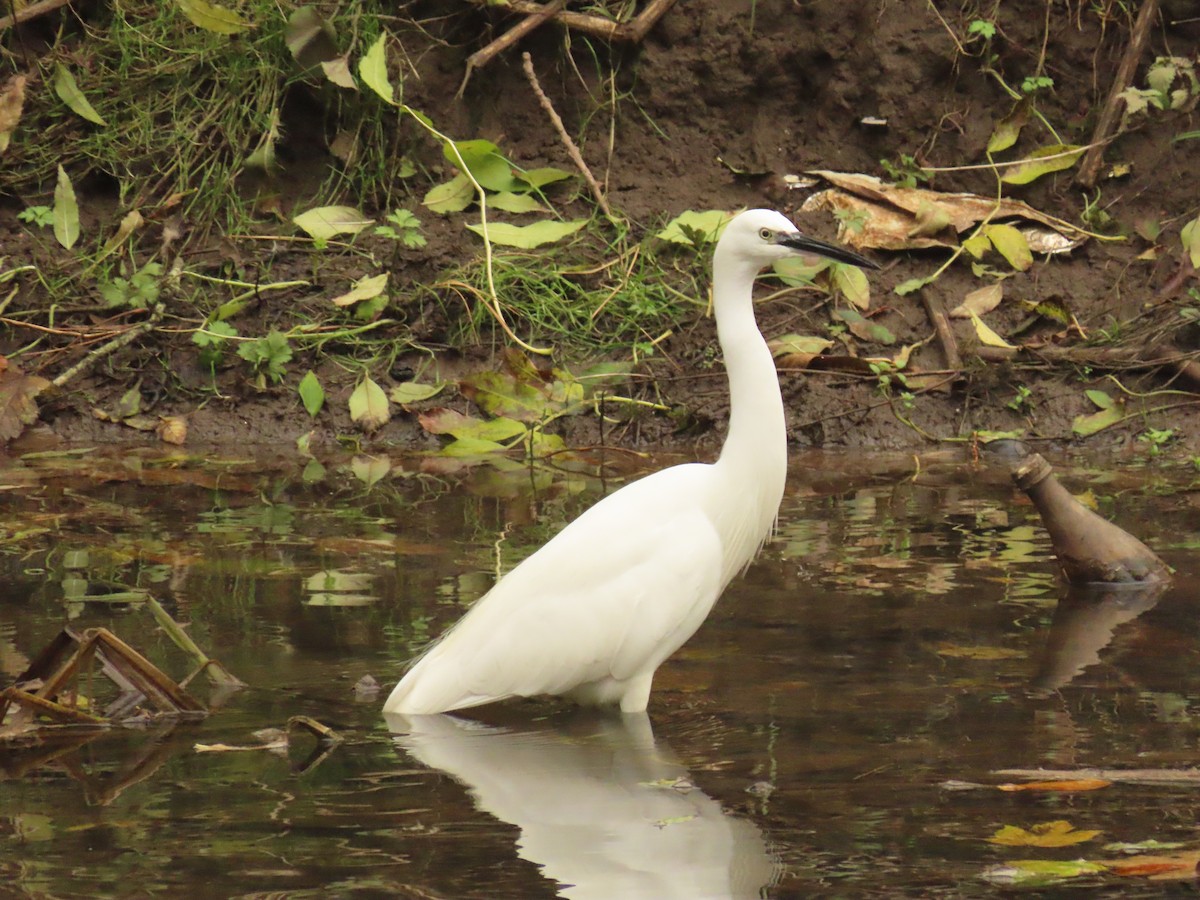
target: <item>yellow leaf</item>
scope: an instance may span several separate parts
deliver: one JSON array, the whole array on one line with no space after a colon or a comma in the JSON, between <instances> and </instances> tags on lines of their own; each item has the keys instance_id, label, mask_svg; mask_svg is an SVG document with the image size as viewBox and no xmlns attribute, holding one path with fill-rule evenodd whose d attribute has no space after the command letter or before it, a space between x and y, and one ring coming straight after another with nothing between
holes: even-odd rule
<instances>
[{"instance_id":1,"label":"yellow leaf","mask_svg":"<svg viewBox=\"0 0 1200 900\"><path fill-rule=\"evenodd\" d=\"M1110 786L1112 782L1102 779L1076 779L1069 780L1030 782L1015 784L1001 784L996 786L999 790L1010 792L1030 791L1039 792L1071 792L1096 790Z\"/></svg>"},{"instance_id":2,"label":"yellow leaf","mask_svg":"<svg viewBox=\"0 0 1200 900\"><path fill-rule=\"evenodd\" d=\"M1016 826L1004 826L987 840L991 843L1009 846L1033 846L1046 848L1070 846L1091 840L1100 834L1100 830L1075 830L1072 824L1062 819L1033 826L1029 831Z\"/></svg>"},{"instance_id":3,"label":"yellow leaf","mask_svg":"<svg viewBox=\"0 0 1200 900\"><path fill-rule=\"evenodd\" d=\"M333 298L331 302L335 305L341 307L349 306L361 301L372 299L379 296L386 288L389 276L386 272L373 276L365 277L356 281L351 290L337 297Z\"/></svg>"},{"instance_id":4,"label":"yellow leaf","mask_svg":"<svg viewBox=\"0 0 1200 900\"><path fill-rule=\"evenodd\" d=\"M1015 349L1014 345L1007 342L982 321L976 313L970 310L969 315L975 330L976 336L983 345L1002 348Z\"/></svg>"},{"instance_id":5,"label":"yellow leaf","mask_svg":"<svg viewBox=\"0 0 1200 900\"><path fill-rule=\"evenodd\" d=\"M1014 658L1022 658L1026 655L1022 651L1000 647L978 646L964 646L948 644L939 644L935 651L942 656L980 660L996 660Z\"/></svg>"},{"instance_id":6,"label":"yellow leaf","mask_svg":"<svg viewBox=\"0 0 1200 900\"><path fill-rule=\"evenodd\" d=\"M177 4L191 22L201 28L220 34L231 35L240 33L252 27L251 23L241 17L237 12L215 4L211 4L203 0L177 0Z\"/></svg>"},{"instance_id":7,"label":"yellow leaf","mask_svg":"<svg viewBox=\"0 0 1200 900\"><path fill-rule=\"evenodd\" d=\"M1010 225L988 225L984 231L994 247L1009 263L1015 270L1024 271L1032 265L1033 261L1032 253L1026 238L1018 229Z\"/></svg>"}]
</instances>

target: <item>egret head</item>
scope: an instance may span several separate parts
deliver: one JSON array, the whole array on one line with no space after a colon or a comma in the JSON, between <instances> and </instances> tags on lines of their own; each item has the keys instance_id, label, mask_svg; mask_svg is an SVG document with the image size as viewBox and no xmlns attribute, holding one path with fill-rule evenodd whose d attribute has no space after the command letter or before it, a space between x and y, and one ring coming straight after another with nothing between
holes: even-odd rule
<instances>
[{"instance_id":1,"label":"egret head","mask_svg":"<svg viewBox=\"0 0 1200 900\"><path fill-rule=\"evenodd\" d=\"M789 219L775 211L763 209L751 209L738 214L727 225L718 244L718 253L727 253L747 261L761 268L781 259L793 256L817 256L857 266L878 268L877 264L846 248L810 237L799 232Z\"/></svg>"}]
</instances>

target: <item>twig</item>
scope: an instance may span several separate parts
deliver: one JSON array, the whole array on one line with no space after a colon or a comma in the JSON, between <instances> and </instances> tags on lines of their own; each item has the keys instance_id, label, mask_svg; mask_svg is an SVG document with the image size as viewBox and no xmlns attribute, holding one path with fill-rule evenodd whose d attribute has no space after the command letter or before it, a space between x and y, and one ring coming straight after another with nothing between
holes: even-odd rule
<instances>
[{"instance_id":1,"label":"twig","mask_svg":"<svg viewBox=\"0 0 1200 900\"><path fill-rule=\"evenodd\" d=\"M4 31L10 27L30 20L69 4L71 0L41 0L41 2L32 4L18 11L11 15L0 18L0 31Z\"/></svg>"},{"instance_id":2,"label":"twig","mask_svg":"<svg viewBox=\"0 0 1200 900\"><path fill-rule=\"evenodd\" d=\"M1109 93L1093 134L1092 147L1085 155L1076 178L1076 183L1087 188L1094 187L1103 161L1103 147L1112 137L1117 124L1117 115L1122 103L1121 95L1131 82L1138 63L1146 47L1151 27L1158 14L1159 0L1144 0L1132 30L1128 46L1115 75Z\"/></svg>"},{"instance_id":3,"label":"twig","mask_svg":"<svg viewBox=\"0 0 1200 900\"><path fill-rule=\"evenodd\" d=\"M958 349L956 337L950 325L944 305L939 298L935 297L927 290L920 291L922 301L928 316L935 329L945 360L947 369L960 370L962 366L962 360Z\"/></svg>"},{"instance_id":4,"label":"twig","mask_svg":"<svg viewBox=\"0 0 1200 900\"><path fill-rule=\"evenodd\" d=\"M566 130L564 124L540 86L529 53L525 51L522 55L523 67L527 78L540 104L546 112L573 162L580 171L592 192L599 206L609 220L613 222L615 218L600 187L583 158L577 146Z\"/></svg>"},{"instance_id":5,"label":"twig","mask_svg":"<svg viewBox=\"0 0 1200 900\"><path fill-rule=\"evenodd\" d=\"M518 24L470 56L467 60L463 79L456 94L456 99L462 98L469 80L475 69L483 67L497 55L519 41L526 35L537 28L563 9L567 0L554 0L544 5L539 11L530 14Z\"/></svg>"},{"instance_id":6,"label":"twig","mask_svg":"<svg viewBox=\"0 0 1200 900\"><path fill-rule=\"evenodd\" d=\"M159 303L154 308L150 317L88 354L75 365L52 380L53 386L60 388L79 374L89 369L102 359L131 343L143 334L152 330L161 319L165 311L165 304Z\"/></svg>"},{"instance_id":7,"label":"twig","mask_svg":"<svg viewBox=\"0 0 1200 900\"><path fill-rule=\"evenodd\" d=\"M632 22L619 23L607 18L564 10L555 13L552 18L569 29L601 39L637 44L641 42L652 27L674 4L677 0L653 0ZM503 5L515 12L530 15L540 12L545 6L532 0L508 0ZM470 0L477 6L495 6L494 0Z\"/></svg>"}]
</instances>

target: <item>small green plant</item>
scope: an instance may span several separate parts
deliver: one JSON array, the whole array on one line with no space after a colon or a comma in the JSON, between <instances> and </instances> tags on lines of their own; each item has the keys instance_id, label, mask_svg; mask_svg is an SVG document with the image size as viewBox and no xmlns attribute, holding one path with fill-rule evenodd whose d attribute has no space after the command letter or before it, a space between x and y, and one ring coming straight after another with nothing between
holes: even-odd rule
<instances>
[{"instance_id":1,"label":"small green plant","mask_svg":"<svg viewBox=\"0 0 1200 900\"><path fill-rule=\"evenodd\" d=\"M929 182L931 177L919 164L911 154L900 154L896 163L881 158L880 164L889 179L897 185L902 187L915 188L920 182Z\"/></svg>"},{"instance_id":2,"label":"small green plant","mask_svg":"<svg viewBox=\"0 0 1200 900\"><path fill-rule=\"evenodd\" d=\"M259 388L265 387L266 376L277 383L283 379L287 363L292 359L292 352L286 336L277 331L271 331L266 337L244 343L238 348L238 355L250 363L255 372Z\"/></svg>"},{"instance_id":3,"label":"small green plant","mask_svg":"<svg viewBox=\"0 0 1200 900\"><path fill-rule=\"evenodd\" d=\"M378 235L394 239L406 247L414 249L426 246L427 240L421 232L422 224L418 218L411 212L405 209L398 209L386 216L386 220L393 224L377 226L374 231Z\"/></svg>"},{"instance_id":4,"label":"small green plant","mask_svg":"<svg viewBox=\"0 0 1200 900\"><path fill-rule=\"evenodd\" d=\"M968 24L967 34L973 37L977 36L981 38L986 42L990 41L996 35L996 27L994 23L990 21L981 19L975 19Z\"/></svg>"},{"instance_id":5,"label":"small green plant","mask_svg":"<svg viewBox=\"0 0 1200 900\"><path fill-rule=\"evenodd\" d=\"M847 209L834 210L834 216L845 227L848 232L858 234L863 232L869 219L868 212L864 209L851 210Z\"/></svg>"},{"instance_id":6,"label":"small green plant","mask_svg":"<svg viewBox=\"0 0 1200 900\"><path fill-rule=\"evenodd\" d=\"M1120 94L1125 103L1125 115L1127 119L1153 108L1160 111L1177 110L1193 107L1200 94L1200 80L1197 76L1195 66L1189 59L1181 57L1158 57L1148 70L1146 77L1147 88L1129 87Z\"/></svg>"},{"instance_id":7,"label":"small green plant","mask_svg":"<svg viewBox=\"0 0 1200 900\"><path fill-rule=\"evenodd\" d=\"M146 308L157 302L161 287L160 281L163 271L162 265L156 262L149 262L127 279L119 276L107 281L102 281L99 290L108 307L128 306L134 308Z\"/></svg>"},{"instance_id":8,"label":"small green plant","mask_svg":"<svg viewBox=\"0 0 1200 900\"><path fill-rule=\"evenodd\" d=\"M1016 391L1013 397L1006 405L1006 407L1018 413L1026 412L1032 409L1032 392L1030 388L1022 384L1016 386Z\"/></svg>"},{"instance_id":9,"label":"small green plant","mask_svg":"<svg viewBox=\"0 0 1200 900\"><path fill-rule=\"evenodd\" d=\"M1087 193L1083 194L1084 202L1084 208L1080 215L1084 224L1097 231L1102 231L1112 227L1114 219L1100 204L1101 192L1098 188L1094 198L1088 198Z\"/></svg>"},{"instance_id":10,"label":"small green plant","mask_svg":"<svg viewBox=\"0 0 1200 900\"><path fill-rule=\"evenodd\" d=\"M1022 93L1028 96L1043 91L1047 91L1052 89L1054 85L1054 81L1051 77L1044 75L1027 76L1021 83L1020 88Z\"/></svg>"},{"instance_id":11,"label":"small green plant","mask_svg":"<svg viewBox=\"0 0 1200 900\"><path fill-rule=\"evenodd\" d=\"M39 227L47 227L53 224L53 211L52 207L46 206L30 206L18 214L17 218L21 221L35 225Z\"/></svg>"},{"instance_id":12,"label":"small green plant","mask_svg":"<svg viewBox=\"0 0 1200 900\"><path fill-rule=\"evenodd\" d=\"M216 321L207 324L192 335L192 342L199 347L201 363L213 371L220 362L223 355L224 347L228 340L237 335L237 330L226 322Z\"/></svg>"},{"instance_id":13,"label":"small green plant","mask_svg":"<svg viewBox=\"0 0 1200 900\"><path fill-rule=\"evenodd\" d=\"M877 379L878 390L885 398L898 400L905 411L913 409L915 401L905 375L895 363L887 360L876 360L869 363L870 369Z\"/></svg>"},{"instance_id":14,"label":"small green plant","mask_svg":"<svg viewBox=\"0 0 1200 900\"><path fill-rule=\"evenodd\" d=\"M1161 429L1147 428L1147 430L1138 435L1138 440L1148 445L1148 452L1151 457L1157 457L1161 452L1163 447L1174 439L1175 435L1174 429Z\"/></svg>"}]
</instances>

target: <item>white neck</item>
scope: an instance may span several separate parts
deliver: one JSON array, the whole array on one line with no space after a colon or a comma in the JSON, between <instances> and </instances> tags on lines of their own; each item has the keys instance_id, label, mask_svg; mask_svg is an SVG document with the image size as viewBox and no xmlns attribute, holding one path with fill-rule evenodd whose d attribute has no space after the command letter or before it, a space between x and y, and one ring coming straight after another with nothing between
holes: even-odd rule
<instances>
[{"instance_id":1,"label":"white neck","mask_svg":"<svg viewBox=\"0 0 1200 900\"><path fill-rule=\"evenodd\" d=\"M735 552L748 554L740 560L733 560L735 571L746 564L772 529L783 493L787 466L787 448L785 414L773 357L757 326L752 303L752 288L759 267L723 251L719 245L714 258L713 287L718 336L728 375L730 398L730 417L728 433L716 467L723 470L729 484L746 484L745 490L736 496L741 528L752 532L753 547L735 547Z\"/></svg>"}]
</instances>

